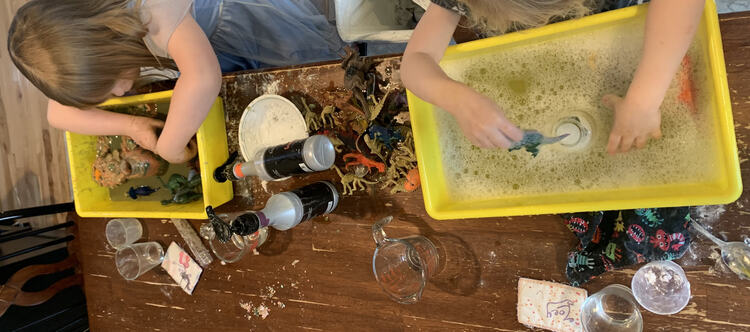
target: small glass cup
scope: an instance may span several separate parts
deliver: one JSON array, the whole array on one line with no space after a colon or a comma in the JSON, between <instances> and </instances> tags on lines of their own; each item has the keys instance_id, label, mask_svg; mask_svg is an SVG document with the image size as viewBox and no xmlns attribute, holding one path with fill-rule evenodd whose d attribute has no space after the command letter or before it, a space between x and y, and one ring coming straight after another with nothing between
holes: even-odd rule
<instances>
[{"instance_id":1,"label":"small glass cup","mask_svg":"<svg viewBox=\"0 0 750 332\"><path fill-rule=\"evenodd\" d=\"M373 236L377 245L373 257L373 271L376 279L386 293L395 301L404 304L416 303L421 297L424 288L429 278L436 274L439 261L439 256L437 248L430 240L423 236L411 236L399 239L388 238L383 229L393 218L389 216L375 223L372 228Z\"/></svg>"},{"instance_id":2,"label":"small glass cup","mask_svg":"<svg viewBox=\"0 0 750 332\"><path fill-rule=\"evenodd\" d=\"M638 303L647 310L656 314L663 315L668 315L680 312L689 302L691 293L690 288L690 284L684 271L679 265L671 261L655 261L645 265L638 270L632 279L631 284L634 296Z\"/></svg>"},{"instance_id":3,"label":"small glass cup","mask_svg":"<svg viewBox=\"0 0 750 332\"><path fill-rule=\"evenodd\" d=\"M581 323L585 332L598 332L602 331L615 332L641 332L643 328L643 322L638 305L629 288L623 285L615 284L606 287L600 291L588 297L584 302L581 309Z\"/></svg>"},{"instance_id":4,"label":"small glass cup","mask_svg":"<svg viewBox=\"0 0 750 332\"><path fill-rule=\"evenodd\" d=\"M127 280L134 280L144 273L161 264L164 258L164 251L161 245L156 242L146 242L144 243L137 243L126 246L117 251L115 258L116 265L119 273Z\"/></svg>"},{"instance_id":5,"label":"small glass cup","mask_svg":"<svg viewBox=\"0 0 750 332\"><path fill-rule=\"evenodd\" d=\"M203 223L200 228L200 235L209 242L209 246L216 257L225 263L233 263L238 261L247 253L258 247L264 243L268 236L268 228L266 227L260 229L255 233L245 236L233 234L229 241L225 242L221 242L215 235L212 225L209 223ZM218 215L223 219L227 215Z\"/></svg>"},{"instance_id":6,"label":"small glass cup","mask_svg":"<svg viewBox=\"0 0 750 332\"><path fill-rule=\"evenodd\" d=\"M141 238L143 230L140 222L138 219L130 218L125 218L123 219L113 219L108 222L105 229L106 238L110 246L111 246L115 249L119 249L134 243Z\"/></svg>"}]
</instances>

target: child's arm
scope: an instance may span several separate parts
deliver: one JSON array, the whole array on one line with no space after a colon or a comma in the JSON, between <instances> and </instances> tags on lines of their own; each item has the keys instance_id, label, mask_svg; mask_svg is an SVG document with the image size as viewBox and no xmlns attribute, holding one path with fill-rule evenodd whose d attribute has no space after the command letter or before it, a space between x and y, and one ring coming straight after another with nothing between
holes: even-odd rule
<instances>
[{"instance_id":1,"label":"child's arm","mask_svg":"<svg viewBox=\"0 0 750 332\"><path fill-rule=\"evenodd\" d=\"M649 6L647 17L643 54L631 84L624 99L613 95L605 95L602 103L615 110L615 122L609 140L607 149L609 153L628 152L634 144L637 148L643 148L649 139L661 137L660 123L661 119L659 109L668 88L695 34L705 2L701 0L653 0Z\"/></svg>"},{"instance_id":2,"label":"child's arm","mask_svg":"<svg viewBox=\"0 0 750 332\"><path fill-rule=\"evenodd\" d=\"M195 134L207 115L219 92L221 85L221 72L217 58L205 34L191 16L187 15L174 31L167 45L169 54L174 60L180 71L180 75L176 83L165 125L156 145L156 152L167 161L174 163L184 162L192 158L195 154L194 148L186 147L191 138Z\"/></svg>"},{"instance_id":3,"label":"child's arm","mask_svg":"<svg viewBox=\"0 0 750 332\"><path fill-rule=\"evenodd\" d=\"M520 141L523 135L522 131L505 118L503 112L495 102L461 83L450 79L443 71L438 64L449 44L452 35L460 19L459 15L437 5L431 4L419 22L406 48L401 65L401 78L405 86L412 92L424 100L444 109L453 115L469 140L478 147L498 147L509 148L511 140Z\"/></svg>"},{"instance_id":4,"label":"child's arm","mask_svg":"<svg viewBox=\"0 0 750 332\"><path fill-rule=\"evenodd\" d=\"M155 129L163 127L164 123L157 119L123 114L106 111L94 108L86 110L82 110L74 107L66 106L60 104L51 99L48 103L47 119L51 126L62 129L86 135L123 135L131 137L142 147L149 150L155 150L157 141L157 137L155 133Z\"/></svg>"}]
</instances>

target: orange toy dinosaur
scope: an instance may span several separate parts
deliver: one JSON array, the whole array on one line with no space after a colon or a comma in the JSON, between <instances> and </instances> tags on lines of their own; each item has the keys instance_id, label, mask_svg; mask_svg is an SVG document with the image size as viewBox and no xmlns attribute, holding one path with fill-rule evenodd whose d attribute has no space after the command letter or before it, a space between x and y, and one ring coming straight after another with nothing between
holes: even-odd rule
<instances>
[{"instance_id":1,"label":"orange toy dinosaur","mask_svg":"<svg viewBox=\"0 0 750 332\"><path fill-rule=\"evenodd\" d=\"M359 153L348 153L343 156L343 160L347 162L345 166L347 169L351 166L362 165L366 166L369 168L376 168L379 173L385 172L385 166L383 163L374 161L370 159ZM353 159L353 161L348 161L348 159Z\"/></svg>"}]
</instances>

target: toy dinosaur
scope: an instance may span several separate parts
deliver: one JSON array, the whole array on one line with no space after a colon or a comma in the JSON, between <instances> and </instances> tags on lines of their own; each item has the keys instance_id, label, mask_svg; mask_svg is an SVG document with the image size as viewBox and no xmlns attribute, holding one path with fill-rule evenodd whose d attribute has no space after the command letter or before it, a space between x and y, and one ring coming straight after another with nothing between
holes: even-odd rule
<instances>
[{"instance_id":1,"label":"toy dinosaur","mask_svg":"<svg viewBox=\"0 0 750 332\"><path fill-rule=\"evenodd\" d=\"M367 133L370 139L376 139L380 142L385 145L388 150L393 150L393 144L401 141L405 138L403 136L398 130L374 124L368 128Z\"/></svg>"},{"instance_id":2,"label":"toy dinosaur","mask_svg":"<svg viewBox=\"0 0 750 332\"><path fill-rule=\"evenodd\" d=\"M359 165L363 165L369 168L376 168L380 174L381 173L385 172L385 166L383 163L374 161L366 157L360 153L348 153L343 156L343 160L347 162L345 168L350 168L348 167ZM353 159L353 161L348 161L348 159Z\"/></svg>"},{"instance_id":3,"label":"toy dinosaur","mask_svg":"<svg viewBox=\"0 0 750 332\"><path fill-rule=\"evenodd\" d=\"M398 114L393 118L396 123L399 124L405 124L409 122L410 122L410 115L408 111L403 111Z\"/></svg>"},{"instance_id":4,"label":"toy dinosaur","mask_svg":"<svg viewBox=\"0 0 750 332\"><path fill-rule=\"evenodd\" d=\"M364 190L366 189L364 184L374 184L377 182L368 181L351 173L343 174L340 169L336 166L334 166L337 172L341 179L341 182L344 188L342 195L352 195L354 191Z\"/></svg>"},{"instance_id":5,"label":"toy dinosaur","mask_svg":"<svg viewBox=\"0 0 750 332\"><path fill-rule=\"evenodd\" d=\"M370 111L369 121L371 122L375 120L379 115L391 91L387 90L385 94L380 100L381 101L377 101L374 95L369 96L374 105L372 109Z\"/></svg>"},{"instance_id":6,"label":"toy dinosaur","mask_svg":"<svg viewBox=\"0 0 750 332\"><path fill-rule=\"evenodd\" d=\"M372 68L374 64L371 58L364 58L360 57L357 51L351 48L347 48L347 55L343 60L340 67L345 70L344 83L345 88L353 91L358 90L363 93L367 92L368 86L373 77L367 78L367 74Z\"/></svg>"},{"instance_id":7,"label":"toy dinosaur","mask_svg":"<svg viewBox=\"0 0 750 332\"><path fill-rule=\"evenodd\" d=\"M555 137L547 137L543 135L539 132L535 130L524 130L524 135L521 141L517 142L514 142L508 150L508 151L512 151L519 150L523 148L528 152L531 153L532 157L536 157L539 153L539 148L543 145L556 143L567 137L570 134L566 134Z\"/></svg>"},{"instance_id":8,"label":"toy dinosaur","mask_svg":"<svg viewBox=\"0 0 750 332\"><path fill-rule=\"evenodd\" d=\"M370 152L376 155L382 159L383 161L387 160L384 153L386 149L384 145L377 140L376 139L372 139L366 134L362 136L364 140L366 145L370 148Z\"/></svg>"},{"instance_id":9,"label":"toy dinosaur","mask_svg":"<svg viewBox=\"0 0 750 332\"><path fill-rule=\"evenodd\" d=\"M393 187L389 193L394 194L400 192L411 192L415 190L420 187L420 182L419 173L417 168L411 168L404 177L398 180L389 179L382 187L383 188L393 184Z\"/></svg>"},{"instance_id":10,"label":"toy dinosaur","mask_svg":"<svg viewBox=\"0 0 750 332\"><path fill-rule=\"evenodd\" d=\"M163 185L171 191L173 198L168 200L162 200L161 205L168 205L172 203L181 204L186 204L200 199L203 195L200 193L201 185L201 180L195 171L191 171L187 178L180 174L172 174L168 182L164 183L164 181L159 178Z\"/></svg>"},{"instance_id":11,"label":"toy dinosaur","mask_svg":"<svg viewBox=\"0 0 750 332\"><path fill-rule=\"evenodd\" d=\"M339 138L338 137L336 133L329 129L324 129L316 132L316 134L323 135L327 136L333 145L336 152L342 152L343 148L346 144Z\"/></svg>"},{"instance_id":12,"label":"toy dinosaur","mask_svg":"<svg viewBox=\"0 0 750 332\"><path fill-rule=\"evenodd\" d=\"M322 127L321 121L316 113L312 112L308 105L303 97L299 97L300 101L304 109L304 116L307 127L310 131L316 131Z\"/></svg>"},{"instance_id":13,"label":"toy dinosaur","mask_svg":"<svg viewBox=\"0 0 750 332\"><path fill-rule=\"evenodd\" d=\"M320 114L321 121L323 127L328 126L333 126L334 124L334 119L332 115L336 109L335 106L329 105L330 106L325 106L321 113ZM326 120L330 119L330 123Z\"/></svg>"},{"instance_id":14,"label":"toy dinosaur","mask_svg":"<svg viewBox=\"0 0 750 332\"><path fill-rule=\"evenodd\" d=\"M144 186L134 187L131 186L126 195L127 196L134 200L141 196L148 196L159 190L159 188L155 189L148 186Z\"/></svg>"}]
</instances>

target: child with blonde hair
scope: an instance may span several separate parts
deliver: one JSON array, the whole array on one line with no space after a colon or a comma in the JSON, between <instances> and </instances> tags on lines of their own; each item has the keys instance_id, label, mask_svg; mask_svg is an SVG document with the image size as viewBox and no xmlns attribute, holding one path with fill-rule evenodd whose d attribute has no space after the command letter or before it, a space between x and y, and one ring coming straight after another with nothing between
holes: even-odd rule
<instances>
[{"instance_id":1,"label":"child with blonde hair","mask_svg":"<svg viewBox=\"0 0 750 332\"><path fill-rule=\"evenodd\" d=\"M438 65L449 43L462 15L466 15L474 25L492 33L503 33L510 29L540 26L555 20L581 16L587 13L593 4L585 0L433 0L417 26L404 54L401 69L401 75L404 85L421 98L444 109L455 117L464 134L474 145L485 148L507 148L514 142L521 140L523 132L506 118L501 107L492 100L463 84L450 79ZM625 97L607 95L602 98L603 105L615 109L615 121L609 139L607 149L609 153L626 152L634 147L643 148L650 139L661 138L661 115L659 109L668 88L693 38L704 6L704 0L652 0L648 9L644 47L641 60ZM635 2L626 0L619 2Z\"/></svg>"},{"instance_id":2,"label":"child with blonde hair","mask_svg":"<svg viewBox=\"0 0 750 332\"><path fill-rule=\"evenodd\" d=\"M201 125L220 90L221 72L336 59L344 46L335 29L310 1L231 0L32 0L19 9L10 27L8 39L8 51L16 67L49 98L47 117L52 126L87 135L124 135L132 137L143 148L154 151L169 162L177 163L186 161L196 156L195 146L191 139ZM104 111L95 107L112 96L121 96L131 89L144 67L176 69L179 73L166 121Z\"/></svg>"}]
</instances>

